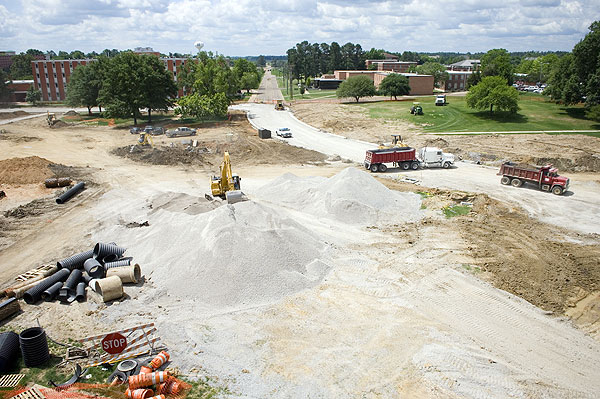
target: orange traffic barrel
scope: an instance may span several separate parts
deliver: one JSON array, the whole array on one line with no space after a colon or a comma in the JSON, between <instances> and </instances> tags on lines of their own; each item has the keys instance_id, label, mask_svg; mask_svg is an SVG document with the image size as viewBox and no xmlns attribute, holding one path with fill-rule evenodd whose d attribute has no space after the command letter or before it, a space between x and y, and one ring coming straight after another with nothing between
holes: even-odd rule
<instances>
[{"instance_id":1,"label":"orange traffic barrel","mask_svg":"<svg viewBox=\"0 0 600 399\"><path fill-rule=\"evenodd\" d=\"M165 399L165 395L161 395L163 394L155 396L154 396L150 398L146 398L149 399Z\"/></svg>"},{"instance_id":2,"label":"orange traffic barrel","mask_svg":"<svg viewBox=\"0 0 600 399\"><path fill-rule=\"evenodd\" d=\"M159 385L157 392L158 393L166 395L174 394L175 395L179 393L182 389L181 385L176 378L172 377L169 377L165 383Z\"/></svg>"},{"instance_id":3,"label":"orange traffic barrel","mask_svg":"<svg viewBox=\"0 0 600 399\"><path fill-rule=\"evenodd\" d=\"M138 389L130 390L132 389L128 389L125 391L125 395L130 399L148 399L148 398L153 396L154 394L153 390L151 389Z\"/></svg>"},{"instance_id":4,"label":"orange traffic barrel","mask_svg":"<svg viewBox=\"0 0 600 399\"><path fill-rule=\"evenodd\" d=\"M159 368L165 363L169 360L170 356L166 351L162 351L150 362L150 366L155 370Z\"/></svg>"},{"instance_id":5,"label":"orange traffic barrel","mask_svg":"<svg viewBox=\"0 0 600 399\"><path fill-rule=\"evenodd\" d=\"M168 371L162 371L158 372L134 375L128 378L129 388L134 389L156 385L162 383L166 381L169 375Z\"/></svg>"},{"instance_id":6,"label":"orange traffic barrel","mask_svg":"<svg viewBox=\"0 0 600 399\"><path fill-rule=\"evenodd\" d=\"M150 367L146 366L142 366L139 373L141 374L145 374L152 373L154 370Z\"/></svg>"}]
</instances>

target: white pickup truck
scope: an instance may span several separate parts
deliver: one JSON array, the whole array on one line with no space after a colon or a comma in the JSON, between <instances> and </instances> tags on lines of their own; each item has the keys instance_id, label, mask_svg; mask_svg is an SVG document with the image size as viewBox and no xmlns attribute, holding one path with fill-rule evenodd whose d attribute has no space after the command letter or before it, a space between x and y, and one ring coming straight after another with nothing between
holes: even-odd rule
<instances>
[{"instance_id":1,"label":"white pickup truck","mask_svg":"<svg viewBox=\"0 0 600 399\"><path fill-rule=\"evenodd\" d=\"M454 164L455 158L453 154L449 153L444 153L441 149L434 147L424 147L419 150L417 156L421 167L442 167L447 169Z\"/></svg>"}]
</instances>

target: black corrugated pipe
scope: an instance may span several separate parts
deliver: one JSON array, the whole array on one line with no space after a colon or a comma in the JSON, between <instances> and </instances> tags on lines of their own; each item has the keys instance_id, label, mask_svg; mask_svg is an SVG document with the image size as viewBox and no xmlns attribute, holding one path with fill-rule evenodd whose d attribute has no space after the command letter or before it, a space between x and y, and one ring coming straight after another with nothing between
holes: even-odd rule
<instances>
[{"instance_id":1,"label":"black corrugated pipe","mask_svg":"<svg viewBox=\"0 0 600 399\"><path fill-rule=\"evenodd\" d=\"M126 249L112 244L97 243L94 248L93 252L95 259L104 259L107 255L111 255L113 254L119 257L124 253Z\"/></svg>"},{"instance_id":2,"label":"black corrugated pipe","mask_svg":"<svg viewBox=\"0 0 600 399\"><path fill-rule=\"evenodd\" d=\"M42 328L38 327L33 327L25 330L19 335L20 346L25 366L32 367L43 365L49 361L49 352L46 334Z\"/></svg>"},{"instance_id":3,"label":"black corrugated pipe","mask_svg":"<svg viewBox=\"0 0 600 399\"><path fill-rule=\"evenodd\" d=\"M69 300L69 298L75 296L75 290L77 285L80 281L82 273L82 271L78 269L73 269L68 278L59 292L59 300L67 302L71 302L73 299Z\"/></svg>"},{"instance_id":4,"label":"black corrugated pipe","mask_svg":"<svg viewBox=\"0 0 600 399\"><path fill-rule=\"evenodd\" d=\"M79 193L80 191L84 189L85 185L85 182L80 182L64 193L57 198L56 201L57 204L62 204L66 202L72 197Z\"/></svg>"},{"instance_id":5,"label":"black corrugated pipe","mask_svg":"<svg viewBox=\"0 0 600 399\"><path fill-rule=\"evenodd\" d=\"M6 372L13 368L19 355L19 335L11 331L0 334L0 374L6 374Z\"/></svg>"},{"instance_id":6,"label":"black corrugated pipe","mask_svg":"<svg viewBox=\"0 0 600 399\"><path fill-rule=\"evenodd\" d=\"M104 268L96 259L92 258L85 261L83 266L88 275L92 278L103 278L105 273L105 269Z\"/></svg>"},{"instance_id":7,"label":"black corrugated pipe","mask_svg":"<svg viewBox=\"0 0 600 399\"><path fill-rule=\"evenodd\" d=\"M131 264L131 258L129 258L125 259L119 260L115 262L105 263L104 267L107 269L115 267L119 267L128 266Z\"/></svg>"},{"instance_id":8,"label":"black corrugated pipe","mask_svg":"<svg viewBox=\"0 0 600 399\"><path fill-rule=\"evenodd\" d=\"M64 268L70 269L74 269L81 268L86 260L91 258L94 256L93 250L88 251L84 252L71 256L56 263L59 269Z\"/></svg>"},{"instance_id":9,"label":"black corrugated pipe","mask_svg":"<svg viewBox=\"0 0 600 399\"><path fill-rule=\"evenodd\" d=\"M61 269L52 275L43 280L37 285L31 288L24 293L23 298L27 304L33 304L39 301L43 292L57 282L61 281L65 281L69 276L70 272L68 269Z\"/></svg>"},{"instance_id":10,"label":"black corrugated pipe","mask_svg":"<svg viewBox=\"0 0 600 399\"><path fill-rule=\"evenodd\" d=\"M58 281L54 284L43 292L42 291L41 298L45 301L51 301L58 295L59 291L63 286L63 282Z\"/></svg>"},{"instance_id":11,"label":"black corrugated pipe","mask_svg":"<svg viewBox=\"0 0 600 399\"><path fill-rule=\"evenodd\" d=\"M102 262L104 264L114 262L119 260L119 256L115 254L110 254L103 257Z\"/></svg>"},{"instance_id":12,"label":"black corrugated pipe","mask_svg":"<svg viewBox=\"0 0 600 399\"><path fill-rule=\"evenodd\" d=\"M86 283L84 284L89 285L89 283L93 278L86 273L83 273L82 276L82 280Z\"/></svg>"},{"instance_id":13,"label":"black corrugated pipe","mask_svg":"<svg viewBox=\"0 0 600 399\"><path fill-rule=\"evenodd\" d=\"M76 288L76 292L75 299L80 302L83 302L86 298L86 283L82 282L79 282Z\"/></svg>"}]
</instances>

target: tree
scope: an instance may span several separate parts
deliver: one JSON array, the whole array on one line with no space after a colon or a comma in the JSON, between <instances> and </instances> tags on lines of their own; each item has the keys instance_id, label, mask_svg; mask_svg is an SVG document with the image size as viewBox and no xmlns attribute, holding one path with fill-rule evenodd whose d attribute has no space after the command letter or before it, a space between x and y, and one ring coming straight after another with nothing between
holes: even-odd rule
<instances>
[{"instance_id":1,"label":"tree","mask_svg":"<svg viewBox=\"0 0 600 399\"><path fill-rule=\"evenodd\" d=\"M341 83L339 87L336 91L336 96L339 98L352 97L358 102L361 97L370 97L376 95L376 90L372 80L368 77L363 75L353 76Z\"/></svg>"},{"instance_id":2,"label":"tree","mask_svg":"<svg viewBox=\"0 0 600 399\"><path fill-rule=\"evenodd\" d=\"M396 100L397 100L397 96L408 95L410 92L409 80L406 76L399 74L394 73L385 77L380 84L379 88L379 92L384 95L388 95Z\"/></svg>"},{"instance_id":3,"label":"tree","mask_svg":"<svg viewBox=\"0 0 600 399\"><path fill-rule=\"evenodd\" d=\"M4 70L0 69L0 101L8 101L11 91L8 85L10 82L7 74Z\"/></svg>"},{"instance_id":4,"label":"tree","mask_svg":"<svg viewBox=\"0 0 600 399\"><path fill-rule=\"evenodd\" d=\"M33 55L29 54L22 53L12 57L12 64L10 68L10 74L11 78L15 80L26 79L33 79L33 76L31 63L34 59Z\"/></svg>"},{"instance_id":5,"label":"tree","mask_svg":"<svg viewBox=\"0 0 600 399\"><path fill-rule=\"evenodd\" d=\"M494 106L499 110L504 110L515 114L519 109L518 105L519 95L515 88L507 85L507 81L503 78L499 76L487 76L482 78L481 82L469 89L466 98L467 105L471 108L480 109L489 109L492 115Z\"/></svg>"},{"instance_id":6,"label":"tree","mask_svg":"<svg viewBox=\"0 0 600 399\"><path fill-rule=\"evenodd\" d=\"M27 91L25 100L30 103L34 105L36 105L41 99L41 92L40 90L36 90L32 85Z\"/></svg>"},{"instance_id":7,"label":"tree","mask_svg":"<svg viewBox=\"0 0 600 399\"><path fill-rule=\"evenodd\" d=\"M439 63L435 62L427 62L422 65L417 66L416 70L419 74L432 75L434 78L434 86L439 87L440 84L444 82L448 79L448 74L446 71L446 67Z\"/></svg>"},{"instance_id":8,"label":"tree","mask_svg":"<svg viewBox=\"0 0 600 399\"><path fill-rule=\"evenodd\" d=\"M476 71L474 72L468 76L466 86L467 90L471 87L472 87L478 84L481 80L481 75L480 71Z\"/></svg>"},{"instance_id":9,"label":"tree","mask_svg":"<svg viewBox=\"0 0 600 399\"><path fill-rule=\"evenodd\" d=\"M176 95L176 87L170 73L165 70L164 64L156 56L140 55L130 52L123 52L113 58L105 60L103 71L104 78L99 94L99 103L105 107L107 115L115 117L133 117L136 125L142 108L148 108L150 118L152 110L166 110L171 103L171 98Z\"/></svg>"},{"instance_id":10,"label":"tree","mask_svg":"<svg viewBox=\"0 0 600 399\"><path fill-rule=\"evenodd\" d=\"M259 56L257 60L257 66L261 67L265 67L266 65L266 63L264 55L259 55Z\"/></svg>"},{"instance_id":11,"label":"tree","mask_svg":"<svg viewBox=\"0 0 600 399\"><path fill-rule=\"evenodd\" d=\"M80 106L84 106L88 108L88 114L92 115L91 108L95 106L99 106L98 98L102 83L103 78L102 73L102 67L105 60L93 62L86 65L81 65L74 69L70 79L66 97L66 103L71 106L75 107Z\"/></svg>"},{"instance_id":12,"label":"tree","mask_svg":"<svg viewBox=\"0 0 600 399\"><path fill-rule=\"evenodd\" d=\"M507 81L510 86L513 82L513 66L511 63L511 58L509 53L504 49L491 49L481 59L481 63L482 77L491 76L501 76Z\"/></svg>"},{"instance_id":13,"label":"tree","mask_svg":"<svg viewBox=\"0 0 600 399\"><path fill-rule=\"evenodd\" d=\"M600 104L600 21L594 21L589 28L590 32L573 48L574 64L575 71L579 79L582 91L582 96L586 96L585 103L588 108L592 106Z\"/></svg>"},{"instance_id":14,"label":"tree","mask_svg":"<svg viewBox=\"0 0 600 399\"><path fill-rule=\"evenodd\" d=\"M260 82L257 74L255 73L249 72L245 72L242 76L240 80L240 88L245 90L249 93L250 89L254 89L259 87Z\"/></svg>"},{"instance_id":15,"label":"tree","mask_svg":"<svg viewBox=\"0 0 600 399\"><path fill-rule=\"evenodd\" d=\"M69 58L74 59L85 59L86 57L84 53L82 51L78 50L75 50L70 53Z\"/></svg>"},{"instance_id":16,"label":"tree","mask_svg":"<svg viewBox=\"0 0 600 399\"><path fill-rule=\"evenodd\" d=\"M600 105L592 105L586 112L586 116L588 119L600 122Z\"/></svg>"},{"instance_id":17,"label":"tree","mask_svg":"<svg viewBox=\"0 0 600 399\"><path fill-rule=\"evenodd\" d=\"M26 50L25 54L30 55L33 57L38 56L43 56L44 54L41 50L35 49L30 49Z\"/></svg>"},{"instance_id":18,"label":"tree","mask_svg":"<svg viewBox=\"0 0 600 399\"><path fill-rule=\"evenodd\" d=\"M197 92L182 98L178 101L178 106L175 110L175 113L187 117L193 117L202 120L212 116L218 116L223 117L227 114L227 110L229 103L227 98L223 92L210 95L206 94L202 95Z\"/></svg>"}]
</instances>

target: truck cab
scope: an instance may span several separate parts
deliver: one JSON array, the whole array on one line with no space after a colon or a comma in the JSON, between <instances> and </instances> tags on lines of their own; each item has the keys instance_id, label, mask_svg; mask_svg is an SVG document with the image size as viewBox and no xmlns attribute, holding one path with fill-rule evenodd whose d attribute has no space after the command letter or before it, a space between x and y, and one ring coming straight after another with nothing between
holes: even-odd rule
<instances>
[{"instance_id":1,"label":"truck cab","mask_svg":"<svg viewBox=\"0 0 600 399\"><path fill-rule=\"evenodd\" d=\"M441 149L434 147L425 147L420 149L418 154L418 158L421 164L426 167L442 167L447 169L454 164L455 160L455 156L450 153L444 153Z\"/></svg>"},{"instance_id":2,"label":"truck cab","mask_svg":"<svg viewBox=\"0 0 600 399\"><path fill-rule=\"evenodd\" d=\"M443 106L447 104L446 99L446 95L437 95L435 101L435 105L438 106Z\"/></svg>"}]
</instances>

